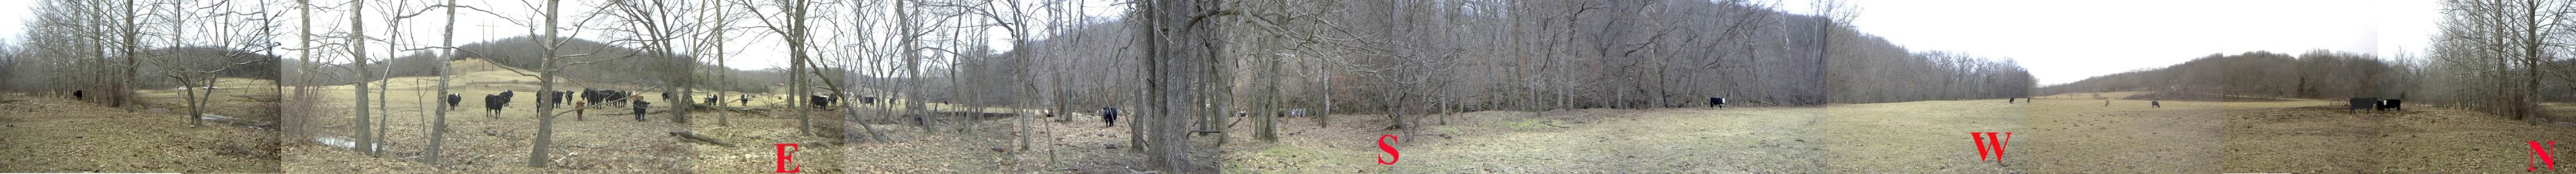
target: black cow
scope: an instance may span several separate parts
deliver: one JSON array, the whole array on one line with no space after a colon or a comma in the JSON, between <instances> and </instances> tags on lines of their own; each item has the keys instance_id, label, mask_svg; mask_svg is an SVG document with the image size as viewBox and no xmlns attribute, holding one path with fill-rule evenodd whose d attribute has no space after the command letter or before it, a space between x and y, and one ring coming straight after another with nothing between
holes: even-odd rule
<instances>
[{"instance_id":1,"label":"black cow","mask_svg":"<svg viewBox=\"0 0 2576 174\"><path fill-rule=\"evenodd\" d=\"M2382 102L2375 108L2376 110L2385 111L2394 109L2398 110L2402 110L2399 104L2402 104L2402 100L2398 99L2387 99Z\"/></svg>"},{"instance_id":2,"label":"black cow","mask_svg":"<svg viewBox=\"0 0 2576 174\"><path fill-rule=\"evenodd\" d=\"M645 117L646 111L651 103L646 101L637 100L633 102L633 106L632 106L634 118L639 122L648 121Z\"/></svg>"},{"instance_id":3,"label":"black cow","mask_svg":"<svg viewBox=\"0 0 2576 174\"><path fill-rule=\"evenodd\" d=\"M720 95L717 95L713 96L709 96L702 101L701 102L706 105L716 105L720 101Z\"/></svg>"},{"instance_id":4,"label":"black cow","mask_svg":"<svg viewBox=\"0 0 2576 174\"><path fill-rule=\"evenodd\" d=\"M497 113L505 107L506 97L498 95L487 95L483 98L485 106L484 107L487 112L487 116L492 117L490 118L498 119Z\"/></svg>"},{"instance_id":5,"label":"black cow","mask_svg":"<svg viewBox=\"0 0 2576 174\"><path fill-rule=\"evenodd\" d=\"M447 94L442 98L442 102L446 103L446 109L451 111L456 108L456 106L462 99L460 95L454 94Z\"/></svg>"},{"instance_id":6,"label":"black cow","mask_svg":"<svg viewBox=\"0 0 2576 174\"><path fill-rule=\"evenodd\" d=\"M2349 98L2348 112L2355 111L2361 109L2371 109L2379 106L2380 100L2376 98Z\"/></svg>"},{"instance_id":7,"label":"black cow","mask_svg":"<svg viewBox=\"0 0 2576 174\"><path fill-rule=\"evenodd\" d=\"M749 97L746 93L745 95L741 95L736 99L744 106L748 106L748 102L750 101L752 97Z\"/></svg>"},{"instance_id":8,"label":"black cow","mask_svg":"<svg viewBox=\"0 0 2576 174\"><path fill-rule=\"evenodd\" d=\"M1114 121L1119 113L1116 107L1104 107L1101 112L1103 117L1102 118L1104 121L1104 127L1114 127Z\"/></svg>"},{"instance_id":9,"label":"black cow","mask_svg":"<svg viewBox=\"0 0 2576 174\"><path fill-rule=\"evenodd\" d=\"M2008 98L2007 103L2010 104L2010 103L2014 103L2018 98Z\"/></svg>"},{"instance_id":10,"label":"black cow","mask_svg":"<svg viewBox=\"0 0 2576 174\"><path fill-rule=\"evenodd\" d=\"M84 94L84 90L77 90L71 94L74 96L76 100L85 100Z\"/></svg>"},{"instance_id":11,"label":"black cow","mask_svg":"<svg viewBox=\"0 0 2576 174\"><path fill-rule=\"evenodd\" d=\"M1710 97L1709 100L1709 107L1722 108L1725 103L1725 99L1724 98L1714 97Z\"/></svg>"},{"instance_id":12,"label":"black cow","mask_svg":"<svg viewBox=\"0 0 2576 174\"><path fill-rule=\"evenodd\" d=\"M817 108L829 110L831 108L829 107L837 98L837 96L831 95L811 95L809 97L813 105Z\"/></svg>"},{"instance_id":13,"label":"black cow","mask_svg":"<svg viewBox=\"0 0 2576 174\"><path fill-rule=\"evenodd\" d=\"M874 104L874 102L877 98L878 97L868 96L864 96L860 98L859 97L861 104Z\"/></svg>"},{"instance_id":14,"label":"black cow","mask_svg":"<svg viewBox=\"0 0 2576 174\"><path fill-rule=\"evenodd\" d=\"M624 105L630 101L632 101L631 95L632 93L628 91L616 90L603 91L607 94L606 98L611 104Z\"/></svg>"},{"instance_id":15,"label":"black cow","mask_svg":"<svg viewBox=\"0 0 2576 174\"><path fill-rule=\"evenodd\" d=\"M598 97L598 91L594 89L584 88L578 96L588 103L598 103L601 101Z\"/></svg>"},{"instance_id":16,"label":"black cow","mask_svg":"<svg viewBox=\"0 0 2576 174\"><path fill-rule=\"evenodd\" d=\"M565 105L565 103L569 103L575 99L573 97L574 91L565 90L563 91L558 91L556 94L557 101L556 105Z\"/></svg>"},{"instance_id":17,"label":"black cow","mask_svg":"<svg viewBox=\"0 0 2576 174\"><path fill-rule=\"evenodd\" d=\"M2161 106L2160 101L2156 100L2151 100L2151 107L2156 108L2160 108Z\"/></svg>"}]
</instances>

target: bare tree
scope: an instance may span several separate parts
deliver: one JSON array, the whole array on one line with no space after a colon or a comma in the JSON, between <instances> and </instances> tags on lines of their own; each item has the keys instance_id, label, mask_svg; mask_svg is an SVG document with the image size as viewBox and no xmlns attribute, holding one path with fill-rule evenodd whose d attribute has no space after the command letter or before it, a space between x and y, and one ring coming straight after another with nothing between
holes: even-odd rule
<instances>
[{"instance_id":1,"label":"bare tree","mask_svg":"<svg viewBox=\"0 0 2576 174\"><path fill-rule=\"evenodd\" d=\"M423 153L422 162L437 165L444 165L439 159L444 139L443 133L447 128L446 118L448 109L433 109L434 117L427 146ZM452 58L459 57L453 43L455 32L455 24L457 4L455 0L448 0L444 5L438 6L446 9L446 24L442 28L442 34L440 46L445 52L439 57ZM449 86L454 74L454 70L447 59L440 59L436 65L439 78L436 92L433 98L439 98L444 102L445 98L439 96L451 95Z\"/></svg>"}]
</instances>

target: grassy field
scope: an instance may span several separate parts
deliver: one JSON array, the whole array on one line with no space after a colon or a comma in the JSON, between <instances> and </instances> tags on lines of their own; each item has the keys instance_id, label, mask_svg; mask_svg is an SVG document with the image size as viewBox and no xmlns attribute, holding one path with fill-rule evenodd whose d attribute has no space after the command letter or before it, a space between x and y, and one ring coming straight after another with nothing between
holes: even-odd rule
<instances>
[{"instance_id":1,"label":"grassy field","mask_svg":"<svg viewBox=\"0 0 2576 174\"><path fill-rule=\"evenodd\" d=\"M1311 118L1282 118L1279 143L1254 140L1249 125L1233 129L1237 144L1226 145L1223 164L1227 173L1817 173L1828 162L1814 157L1824 155L1821 125L1825 108L1805 107L1722 108L1721 109L1683 108L1648 110L1590 109L1539 113L1506 111L1461 113L1450 117L1448 125L1433 125L1416 132L1387 131L1387 117L1374 115L1335 115L1331 128L1318 128ZM1388 155L1375 144L1380 135L1398 135L1402 143L1394 145L1402 155L1396 165L1382 165L1374 162ZM1436 116L1423 118L1423 124L1438 124Z\"/></svg>"},{"instance_id":2,"label":"grassy field","mask_svg":"<svg viewBox=\"0 0 2576 174\"><path fill-rule=\"evenodd\" d=\"M2526 141L2551 141L2576 140L2576 129L2565 123L2532 125L2502 116L2438 107L2411 106L2403 111L2372 111L2348 112L2339 101L2308 101L2302 102L2232 103L2227 106L2226 139L2226 172L2368 173L2486 173L2519 172L2526 170L2530 148ZM2575 149L2561 144L2548 150L2558 156Z\"/></svg>"},{"instance_id":3,"label":"grassy field","mask_svg":"<svg viewBox=\"0 0 2576 174\"><path fill-rule=\"evenodd\" d=\"M193 128L184 112L151 110L132 112L99 104L76 101L68 98L29 96L9 94L0 96L0 171L23 172L174 172L197 173L280 173L278 147L270 142L277 132L215 123ZM231 103L216 103L220 106Z\"/></svg>"},{"instance_id":4,"label":"grassy field","mask_svg":"<svg viewBox=\"0 0 2576 174\"><path fill-rule=\"evenodd\" d=\"M442 166L416 163L426 145L432 113L436 108L436 77L395 77L386 85L370 88L387 99L378 101L370 94L370 108L382 106L376 121L385 121L387 152L381 157L369 157L349 149L350 143L319 143L315 140L294 140L298 145L288 148L284 169L291 173L375 173L431 171L470 173L659 173L692 171L695 146L671 136L667 132L691 130L685 125L672 123L669 116L658 114L646 115L647 121L636 121L628 108L603 105L590 106L580 115L564 113L556 118L551 166L543 168L525 167L538 128L535 110L538 86L534 77L499 69L477 60L462 60L454 64L463 71L452 79L450 92L462 95L466 100L447 113L448 132L442 152ZM316 87L312 92L323 96L319 106L310 106L328 117L309 119L318 127L315 139L352 138L354 94L352 85ZM480 99L485 94L496 94L506 90L518 92L517 97L497 115L486 114ZM578 90L584 87L618 88L614 85L563 81L555 90ZM557 112L569 112L575 106L566 105ZM659 98L652 94L637 94L650 98Z\"/></svg>"}]
</instances>

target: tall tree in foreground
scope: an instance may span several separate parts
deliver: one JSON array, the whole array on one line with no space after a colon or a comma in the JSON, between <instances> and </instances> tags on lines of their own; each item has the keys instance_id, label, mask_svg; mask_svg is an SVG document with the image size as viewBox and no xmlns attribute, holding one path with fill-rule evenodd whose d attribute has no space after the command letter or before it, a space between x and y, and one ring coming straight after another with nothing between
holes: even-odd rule
<instances>
[{"instance_id":1,"label":"tall tree in foreground","mask_svg":"<svg viewBox=\"0 0 2576 174\"><path fill-rule=\"evenodd\" d=\"M364 0L352 0L349 12L352 32L348 36L350 47L352 63L359 73L358 79L369 79L374 75L367 71L367 61L364 57L366 53L363 16ZM355 131L351 133L356 134L354 141L362 143L354 147L360 151L371 155L375 154L375 150L372 137L367 133L371 130L369 126L369 110L367 106L368 100L367 95L369 90L367 82L354 83L354 94L355 104L353 108L355 112L353 123Z\"/></svg>"},{"instance_id":2,"label":"tall tree in foreground","mask_svg":"<svg viewBox=\"0 0 2576 174\"><path fill-rule=\"evenodd\" d=\"M1183 172L1189 167L1188 153L1191 149L1184 138L1190 118L1175 116L1206 108L1193 101L1205 96L1184 85L1208 83L1210 68L1215 68L1222 43L1217 40L1219 35L1217 18L1227 14L1219 13L1218 4L1209 1L1187 0L1152 0L1147 3L1139 3L1141 13L1146 15L1149 35L1143 49L1150 53L1146 59L1147 83L1148 101L1153 110L1150 114L1140 115L1139 122L1151 122L1150 135L1152 146L1149 153L1157 167L1162 171Z\"/></svg>"},{"instance_id":3,"label":"tall tree in foreground","mask_svg":"<svg viewBox=\"0 0 2576 174\"><path fill-rule=\"evenodd\" d=\"M437 165L441 164L439 158L444 139L443 134L447 125L445 121L448 109L433 109L434 116L427 147L424 149L422 162ZM454 47L453 42L455 31L456 0L448 0L445 5L439 6L446 9L446 24L442 29L443 33L440 48L446 52L440 57L451 58L457 58L457 51ZM453 71L448 59L441 59L434 63L437 67L436 73L439 77L436 93L432 97L444 100L443 96L450 94L449 86Z\"/></svg>"},{"instance_id":4,"label":"tall tree in foreground","mask_svg":"<svg viewBox=\"0 0 2576 174\"><path fill-rule=\"evenodd\" d=\"M559 54L560 39L557 34L560 3L561 0L546 0L544 5L543 24L542 38L538 38L545 53L538 59L540 63L537 70L542 71L539 75L540 91L552 91L556 75L559 70L555 67ZM547 153L550 149L553 130L553 123L556 114L552 113L554 107L546 105L537 105L537 117L539 121L537 137L532 141L533 147L528 159L528 167L546 167L548 162Z\"/></svg>"}]
</instances>

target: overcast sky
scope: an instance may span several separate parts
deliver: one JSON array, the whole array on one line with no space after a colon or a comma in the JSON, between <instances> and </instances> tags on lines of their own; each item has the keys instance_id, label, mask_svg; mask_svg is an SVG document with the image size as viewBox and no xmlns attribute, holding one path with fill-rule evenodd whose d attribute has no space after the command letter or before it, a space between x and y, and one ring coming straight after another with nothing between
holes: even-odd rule
<instances>
[{"instance_id":1,"label":"overcast sky","mask_svg":"<svg viewBox=\"0 0 2576 174\"><path fill-rule=\"evenodd\" d=\"M2216 53L2235 54L2251 51L2294 53L2323 50L2364 53L2385 57L2404 52L2419 52L2429 40L2440 16L2437 1L2401 0L2207 0L2118 1L2008 0L1850 0L1861 12L1854 24L1861 30L1916 51L1945 50L1998 59L2014 59L2032 71L2043 85L2064 83L2100 75L2167 66ZM531 9L520 1L469 1L464 3L502 13L498 15L464 11L459 22L457 40L462 43L531 34L529 29L498 16L511 16L519 20L533 20ZM785 67L785 50L774 35L735 31L734 61L727 62L740 70ZM435 44L437 13L407 22L409 43ZM0 19L23 23L34 10L20 10L36 5L34 0L0 0ZM1116 15L1123 7L1109 6L1114 0L1089 0L1087 13L1099 16ZM315 21L317 30L338 31L347 18L337 17ZM1778 6L1793 13L1808 13L1808 0L1786 0ZM371 36L383 34L382 14L369 14ZM23 27L0 27L12 43ZM607 38L600 32L585 32L580 38ZM755 20L746 19L735 26L760 26ZM567 14L594 8L575 5ZM339 16L331 11L316 11L316 16ZM383 4L370 4L370 10L389 8ZM370 54L382 54L382 44L372 44L378 48ZM293 47L291 36L279 41ZM996 36L993 45L1009 44Z\"/></svg>"},{"instance_id":2,"label":"overcast sky","mask_svg":"<svg viewBox=\"0 0 2576 174\"><path fill-rule=\"evenodd\" d=\"M2436 1L2412 0L2183 0L2137 1L1993 0L1851 0L1862 12L1853 23L1860 31L1876 35L1914 51L1946 50L1993 58L2013 58L2033 72L2042 85L2066 83L2101 75L2168 66L2217 53L2236 54L2257 50L2296 54L2318 49L2371 54L2385 58L2403 52L2422 52L2438 24L2440 4ZM1809 13L1807 0L1793 0L1780 5L1796 13Z\"/></svg>"}]
</instances>

